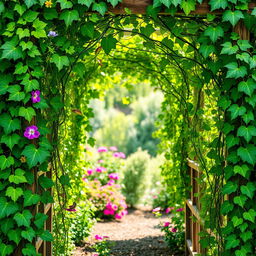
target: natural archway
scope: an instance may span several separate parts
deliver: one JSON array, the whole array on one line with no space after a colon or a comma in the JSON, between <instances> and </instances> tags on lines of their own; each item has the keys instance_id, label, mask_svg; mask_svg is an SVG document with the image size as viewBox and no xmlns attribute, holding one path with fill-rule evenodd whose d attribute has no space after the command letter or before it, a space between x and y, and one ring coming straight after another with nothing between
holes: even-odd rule
<instances>
[{"instance_id":1,"label":"natural archway","mask_svg":"<svg viewBox=\"0 0 256 256\"><path fill-rule=\"evenodd\" d=\"M0 89L1 101L0 105L1 147L0 166L2 174L1 214L2 228L0 250L3 255L37 255L33 242L39 237L45 241L51 241L52 237L44 227L47 216L39 211L51 211L52 198L49 190L54 184L51 179L51 171L60 166L58 148L54 143L58 142L58 126L63 109L63 100L65 96L65 87L72 70L79 69L79 60L85 58L99 42L107 54L116 46L115 27L109 28L114 21L116 29L120 31L119 16L104 16L108 8L105 2L79 0L74 2L63 0L55 2L49 1L25 0L23 4L15 1L0 2L1 28L1 76ZM219 86L218 95L218 110L221 118L216 120L216 128L222 132L210 145L211 149L208 155L214 165L210 171L212 178L208 179L211 191L217 196L214 206L222 204L222 209L213 207L209 213L224 227L220 229L210 221L205 221L205 229L215 229L218 238L223 239L223 245L218 244L218 255L255 255L255 224L256 210L253 202L256 192L254 169L256 158L254 116L255 65L254 42L249 43L249 30L254 38L255 28L255 7L247 1L212 1L208 2L212 12L218 10L219 15L210 14L206 17L197 19L189 17L184 19L195 20L196 25L202 24L196 35L200 46L199 50L188 41L190 51L199 52L202 56L193 57L191 61L199 65L206 85L213 81ZM157 1L147 7L147 13L150 18L145 18L146 25L134 33L140 33L144 37L150 37L154 29L150 21L160 24L176 36L178 40L184 41L184 36L175 25L179 16L184 12L187 16L193 10L196 18L196 1ZM165 53L175 61L178 54L168 38L160 43L172 53ZM63 191L68 183L67 178L64 174L59 180L58 192ZM125 18L136 27L136 19L126 10ZM208 5L199 5L199 11L206 14ZM88 99L94 96L94 91L85 88ZM165 8L170 17L158 15ZM197 154L203 169L207 163ZM222 203L222 199L226 194L230 198ZM120 1L108 1L114 6ZM210 247L208 240L204 239L206 247ZM237 235L241 231L245 234L241 238ZM49 243L46 250L51 254ZM89 10L96 13L88 15ZM200 88L195 94L200 95ZM52 165L47 165L50 158ZM220 217L227 214L227 219ZM50 228L51 220L46 226ZM171 18L175 13L177 18ZM102 18L95 12L102 14ZM197 98L196 103L201 103Z\"/></svg>"}]
</instances>

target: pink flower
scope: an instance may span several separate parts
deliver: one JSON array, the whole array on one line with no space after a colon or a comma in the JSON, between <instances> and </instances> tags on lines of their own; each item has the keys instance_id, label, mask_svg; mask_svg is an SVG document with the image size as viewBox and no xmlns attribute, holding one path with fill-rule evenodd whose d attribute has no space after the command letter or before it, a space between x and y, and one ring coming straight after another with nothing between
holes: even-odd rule
<instances>
[{"instance_id":1,"label":"pink flower","mask_svg":"<svg viewBox=\"0 0 256 256\"><path fill-rule=\"evenodd\" d=\"M112 209L104 209L103 213L105 214L103 215L114 215L115 213L116 212Z\"/></svg>"},{"instance_id":2,"label":"pink flower","mask_svg":"<svg viewBox=\"0 0 256 256\"><path fill-rule=\"evenodd\" d=\"M164 225L164 227L169 227L170 223L171 222L165 222Z\"/></svg>"},{"instance_id":3,"label":"pink flower","mask_svg":"<svg viewBox=\"0 0 256 256\"><path fill-rule=\"evenodd\" d=\"M97 253L95 253L91 256L99 256L99 254Z\"/></svg>"},{"instance_id":4,"label":"pink flower","mask_svg":"<svg viewBox=\"0 0 256 256\"><path fill-rule=\"evenodd\" d=\"M118 150L117 147L113 146L109 148L111 151L117 151Z\"/></svg>"},{"instance_id":5,"label":"pink flower","mask_svg":"<svg viewBox=\"0 0 256 256\"><path fill-rule=\"evenodd\" d=\"M119 152L119 157L125 159L126 157L126 156L123 152Z\"/></svg>"},{"instance_id":6,"label":"pink flower","mask_svg":"<svg viewBox=\"0 0 256 256\"><path fill-rule=\"evenodd\" d=\"M110 237L108 236L103 236L103 238L108 239Z\"/></svg>"},{"instance_id":7,"label":"pink flower","mask_svg":"<svg viewBox=\"0 0 256 256\"><path fill-rule=\"evenodd\" d=\"M155 195L154 194L153 199L157 199L159 197Z\"/></svg>"},{"instance_id":8,"label":"pink flower","mask_svg":"<svg viewBox=\"0 0 256 256\"><path fill-rule=\"evenodd\" d=\"M109 178L114 180L118 180L119 178L118 174L116 173L112 173L108 175Z\"/></svg>"},{"instance_id":9,"label":"pink flower","mask_svg":"<svg viewBox=\"0 0 256 256\"><path fill-rule=\"evenodd\" d=\"M120 156L118 152L115 152L113 155L113 157L119 158L119 156Z\"/></svg>"},{"instance_id":10,"label":"pink flower","mask_svg":"<svg viewBox=\"0 0 256 256\"><path fill-rule=\"evenodd\" d=\"M156 208L152 210L153 213L158 212L160 212L161 208L159 207Z\"/></svg>"},{"instance_id":11,"label":"pink flower","mask_svg":"<svg viewBox=\"0 0 256 256\"><path fill-rule=\"evenodd\" d=\"M174 207L168 207L165 212L167 213L167 214L171 212L172 209L173 211Z\"/></svg>"},{"instance_id":12,"label":"pink flower","mask_svg":"<svg viewBox=\"0 0 256 256\"><path fill-rule=\"evenodd\" d=\"M176 233L177 231L177 229L176 228L172 228L171 231L171 232Z\"/></svg>"},{"instance_id":13,"label":"pink flower","mask_svg":"<svg viewBox=\"0 0 256 256\"><path fill-rule=\"evenodd\" d=\"M115 181L111 179L112 180L109 180L107 184L109 186L113 186L111 185L115 184Z\"/></svg>"},{"instance_id":14,"label":"pink flower","mask_svg":"<svg viewBox=\"0 0 256 256\"><path fill-rule=\"evenodd\" d=\"M37 103L40 102L41 98L40 100L40 91L38 90L34 91L32 91L31 94L32 95L31 99L33 103Z\"/></svg>"},{"instance_id":15,"label":"pink flower","mask_svg":"<svg viewBox=\"0 0 256 256\"><path fill-rule=\"evenodd\" d=\"M123 218L122 217L120 214L116 214L115 217L115 219L119 220Z\"/></svg>"},{"instance_id":16,"label":"pink flower","mask_svg":"<svg viewBox=\"0 0 256 256\"><path fill-rule=\"evenodd\" d=\"M179 208L175 211L177 212L181 212L185 209L183 208Z\"/></svg>"},{"instance_id":17,"label":"pink flower","mask_svg":"<svg viewBox=\"0 0 256 256\"><path fill-rule=\"evenodd\" d=\"M97 163L103 163L105 161L101 159L97 161L99 162Z\"/></svg>"},{"instance_id":18,"label":"pink flower","mask_svg":"<svg viewBox=\"0 0 256 256\"><path fill-rule=\"evenodd\" d=\"M88 168L87 173L89 176L93 174L94 170L93 169L89 169Z\"/></svg>"},{"instance_id":19,"label":"pink flower","mask_svg":"<svg viewBox=\"0 0 256 256\"><path fill-rule=\"evenodd\" d=\"M121 213L122 216L124 216L128 214L128 211L127 210L123 210Z\"/></svg>"},{"instance_id":20,"label":"pink flower","mask_svg":"<svg viewBox=\"0 0 256 256\"><path fill-rule=\"evenodd\" d=\"M24 137L25 137L31 140L39 137L40 135L39 130L38 132L38 127L33 125L34 126L31 126L27 127L24 133Z\"/></svg>"},{"instance_id":21,"label":"pink flower","mask_svg":"<svg viewBox=\"0 0 256 256\"><path fill-rule=\"evenodd\" d=\"M108 149L105 147L99 147L97 151L100 153L104 152L108 152Z\"/></svg>"},{"instance_id":22,"label":"pink flower","mask_svg":"<svg viewBox=\"0 0 256 256\"><path fill-rule=\"evenodd\" d=\"M97 167L96 170L96 172L101 173L107 169L103 167Z\"/></svg>"},{"instance_id":23,"label":"pink flower","mask_svg":"<svg viewBox=\"0 0 256 256\"><path fill-rule=\"evenodd\" d=\"M98 240L103 240L103 237L99 235L95 235L95 239Z\"/></svg>"}]
</instances>

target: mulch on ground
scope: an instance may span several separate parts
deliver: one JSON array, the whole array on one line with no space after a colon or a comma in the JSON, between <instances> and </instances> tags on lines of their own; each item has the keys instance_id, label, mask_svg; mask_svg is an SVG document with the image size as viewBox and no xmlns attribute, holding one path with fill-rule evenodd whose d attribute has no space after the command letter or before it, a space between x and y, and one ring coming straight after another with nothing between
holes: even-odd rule
<instances>
[{"instance_id":1,"label":"mulch on ground","mask_svg":"<svg viewBox=\"0 0 256 256\"><path fill-rule=\"evenodd\" d=\"M120 221L110 221L98 222L95 226L91 236L88 241L83 247L77 248L74 254L76 256L92 256L92 251L90 248L93 243L95 235L107 236L109 237L109 241L114 242L114 246L112 247L111 256L177 256L166 245L164 241L163 236L158 226L160 221L163 222L170 220L165 216L161 217L161 220L153 215L150 211L143 209L136 209L132 210L129 210L129 214L124 218Z\"/></svg>"}]
</instances>

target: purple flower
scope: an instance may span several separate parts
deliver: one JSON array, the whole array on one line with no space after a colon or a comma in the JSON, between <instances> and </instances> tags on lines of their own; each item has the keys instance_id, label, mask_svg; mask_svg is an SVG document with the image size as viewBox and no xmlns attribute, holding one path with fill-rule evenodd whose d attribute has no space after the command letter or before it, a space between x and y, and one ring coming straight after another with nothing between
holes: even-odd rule
<instances>
[{"instance_id":1,"label":"purple flower","mask_svg":"<svg viewBox=\"0 0 256 256\"><path fill-rule=\"evenodd\" d=\"M27 127L24 133L24 137L25 137L31 140L39 137L40 136L40 132L38 131L38 127L33 125L34 126L31 126Z\"/></svg>"},{"instance_id":2,"label":"purple flower","mask_svg":"<svg viewBox=\"0 0 256 256\"><path fill-rule=\"evenodd\" d=\"M97 151L100 153L105 152L107 152L109 150L105 147L99 147Z\"/></svg>"},{"instance_id":3,"label":"purple flower","mask_svg":"<svg viewBox=\"0 0 256 256\"><path fill-rule=\"evenodd\" d=\"M74 208L75 209L72 208L68 208L64 210L71 212L75 212L78 211Z\"/></svg>"},{"instance_id":4,"label":"purple flower","mask_svg":"<svg viewBox=\"0 0 256 256\"><path fill-rule=\"evenodd\" d=\"M87 173L89 176L93 174L94 170L93 169L89 169L88 168Z\"/></svg>"},{"instance_id":5,"label":"purple flower","mask_svg":"<svg viewBox=\"0 0 256 256\"><path fill-rule=\"evenodd\" d=\"M40 102L41 98L40 100L40 91L38 90L34 91L32 91L31 94L32 95L31 99L33 103L37 103Z\"/></svg>"},{"instance_id":6,"label":"purple flower","mask_svg":"<svg viewBox=\"0 0 256 256\"><path fill-rule=\"evenodd\" d=\"M171 232L176 233L177 231L177 229L176 228L172 228L171 231Z\"/></svg>"},{"instance_id":7,"label":"purple flower","mask_svg":"<svg viewBox=\"0 0 256 256\"><path fill-rule=\"evenodd\" d=\"M105 171L107 169L103 167L98 167L97 169L96 167L96 172L101 173Z\"/></svg>"},{"instance_id":8,"label":"purple flower","mask_svg":"<svg viewBox=\"0 0 256 256\"><path fill-rule=\"evenodd\" d=\"M183 208L179 208L175 211L177 212L181 212L185 209Z\"/></svg>"},{"instance_id":9,"label":"purple flower","mask_svg":"<svg viewBox=\"0 0 256 256\"><path fill-rule=\"evenodd\" d=\"M117 147L113 146L109 148L111 151L117 151L118 150Z\"/></svg>"},{"instance_id":10,"label":"purple flower","mask_svg":"<svg viewBox=\"0 0 256 256\"><path fill-rule=\"evenodd\" d=\"M53 31L49 31L48 36L49 37L57 37L58 36L57 32Z\"/></svg>"}]
</instances>

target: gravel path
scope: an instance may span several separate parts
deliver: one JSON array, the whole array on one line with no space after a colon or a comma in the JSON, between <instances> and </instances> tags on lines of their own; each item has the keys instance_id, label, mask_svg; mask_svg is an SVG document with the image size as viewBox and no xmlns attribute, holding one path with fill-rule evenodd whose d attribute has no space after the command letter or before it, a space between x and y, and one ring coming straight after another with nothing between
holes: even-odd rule
<instances>
[{"instance_id":1,"label":"gravel path","mask_svg":"<svg viewBox=\"0 0 256 256\"><path fill-rule=\"evenodd\" d=\"M154 217L152 213L146 210L130 210L128 215L122 220L118 221L100 222L96 224L92 233L91 243L87 242L83 248L77 248L77 249L74 255L77 256L91 256L90 247L93 238L96 234L100 235L104 235L108 236L110 241L116 243L112 249L111 256L175 256L167 247L163 239L162 233L158 227L157 227L160 221L158 218ZM163 222L169 219L166 217L162 217L161 220Z\"/></svg>"}]
</instances>

